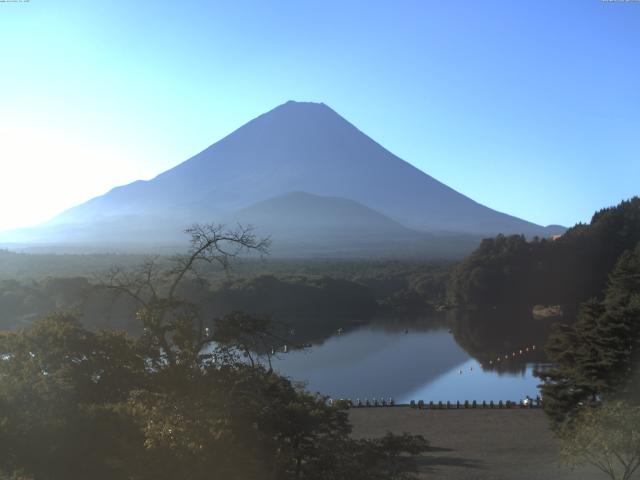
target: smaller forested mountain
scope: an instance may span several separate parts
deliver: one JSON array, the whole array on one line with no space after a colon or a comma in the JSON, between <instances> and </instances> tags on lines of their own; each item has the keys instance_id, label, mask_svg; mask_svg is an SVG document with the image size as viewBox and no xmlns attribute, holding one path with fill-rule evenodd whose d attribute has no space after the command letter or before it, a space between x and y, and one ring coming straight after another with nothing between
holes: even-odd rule
<instances>
[{"instance_id":1,"label":"smaller forested mountain","mask_svg":"<svg viewBox=\"0 0 640 480\"><path fill-rule=\"evenodd\" d=\"M640 198L635 197L616 206L601 210L594 214L590 224L577 224L556 240L535 238L529 242L522 236L500 236L484 240L470 256L458 265L453 274L448 292L449 302L461 306L475 306L482 307L502 305L531 307L536 304L559 304L571 308L595 296L600 296L606 285L607 277L619 257L624 251L634 248L640 239Z\"/></svg>"},{"instance_id":2,"label":"smaller forested mountain","mask_svg":"<svg viewBox=\"0 0 640 480\"><path fill-rule=\"evenodd\" d=\"M253 224L271 236L278 231L282 236L318 235L328 237L335 235L344 236L361 236L373 233L384 233L388 235L407 236L415 233L388 217L355 201L343 198L314 195L303 192L292 192L287 194L273 197L245 208L237 212L234 219L244 224Z\"/></svg>"},{"instance_id":3,"label":"smaller forested mountain","mask_svg":"<svg viewBox=\"0 0 640 480\"><path fill-rule=\"evenodd\" d=\"M547 349L554 368L540 373L545 382L542 388L545 401L545 409L556 425L561 425L574 417L586 405L604 399L621 399L638 404L640 400L640 242L635 248L622 254L610 276L604 299L600 301L593 299L583 304L577 321L572 325L558 325L549 339Z\"/></svg>"},{"instance_id":4,"label":"smaller forested mountain","mask_svg":"<svg viewBox=\"0 0 640 480\"><path fill-rule=\"evenodd\" d=\"M310 194L305 192L292 192L267 199L237 211L224 221L228 224L253 225L257 234L268 235L272 240L272 256L289 258L308 257L335 258L407 258L458 259L469 253L480 242L481 236L472 234L432 233L418 231L406 227L389 217L351 199Z\"/></svg>"}]
</instances>

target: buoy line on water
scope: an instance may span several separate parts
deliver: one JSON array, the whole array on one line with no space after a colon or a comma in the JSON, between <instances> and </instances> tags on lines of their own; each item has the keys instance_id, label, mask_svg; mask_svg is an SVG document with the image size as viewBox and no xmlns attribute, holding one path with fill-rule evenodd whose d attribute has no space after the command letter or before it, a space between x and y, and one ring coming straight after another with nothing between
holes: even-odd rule
<instances>
[{"instance_id":1,"label":"buoy line on water","mask_svg":"<svg viewBox=\"0 0 640 480\"><path fill-rule=\"evenodd\" d=\"M488 361L488 366L492 366L507 362L508 360L512 360L520 357L528 353L532 353L536 351L536 345L531 345L529 346L525 346L517 350L505 355L500 355L494 359ZM484 369L487 364L478 362L479 367ZM463 374L464 370L460 369L458 372L459 376ZM469 372L473 372L473 365L469 367Z\"/></svg>"},{"instance_id":2,"label":"buoy line on water","mask_svg":"<svg viewBox=\"0 0 640 480\"><path fill-rule=\"evenodd\" d=\"M492 366L498 364L502 362L506 362L509 360L517 358L528 353L532 353L532 352L536 351L536 345L532 345L528 346L525 346L517 350L512 352L510 356L509 354L504 355L500 355L494 360L489 360L488 364ZM483 365L481 362L480 366L482 367Z\"/></svg>"}]
</instances>

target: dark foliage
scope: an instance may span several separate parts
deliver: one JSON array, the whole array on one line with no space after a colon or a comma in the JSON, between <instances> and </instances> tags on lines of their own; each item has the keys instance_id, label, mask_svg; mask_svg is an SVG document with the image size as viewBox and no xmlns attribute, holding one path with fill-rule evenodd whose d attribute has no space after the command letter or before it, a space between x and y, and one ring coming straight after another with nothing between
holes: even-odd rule
<instances>
[{"instance_id":1,"label":"dark foliage","mask_svg":"<svg viewBox=\"0 0 640 480\"><path fill-rule=\"evenodd\" d=\"M484 240L475 252L457 266L452 276L447 297L451 303L463 306L525 306L529 308L536 304L560 304L570 309L590 298L600 296L606 285L607 277L619 256L625 251L634 247L640 240L640 198L635 197L614 207L603 209L594 215L589 225L578 224L556 240L546 239L535 239L528 241L522 236L499 237Z\"/></svg>"},{"instance_id":2,"label":"dark foliage","mask_svg":"<svg viewBox=\"0 0 640 480\"><path fill-rule=\"evenodd\" d=\"M419 454L427 447L420 437L388 437L373 441L351 440L346 411L341 405L329 406L325 399L294 388L289 381L260 367L238 361L226 347L197 350L186 338L196 342L199 336L186 322L174 328L171 347L174 353L170 358L158 349L158 343L113 332L89 332L70 316L56 315L37 322L31 329L0 335L0 464L7 472L23 472L27 479L135 479L216 478L239 479L402 478L414 468L404 453ZM164 360L156 363L159 354Z\"/></svg>"},{"instance_id":3,"label":"dark foliage","mask_svg":"<svg viewBox=\"0 0 640 480\"><path fill-rule=\"evenodd\" d=\"M547 349L554 368L539 374L545 382L542 388L545 400L545 409L556 426L570 421L586 405L608 398L622 398L633 403L640 402L638 387L640 379L640 242L635 248L622 254L610 276L603 301L593 299L583 304L577 321L572 325L558 325L549 339Z\"/></svg>"},{"instance_id":4,"label":"dark foliage","mask_svg":"<svg viewBox=\"0 0 640 480\"><path fill-rule=\"evenodd\" d=\"M351 263L324 265L300 262L285 265L300 274L268 274L239 277L225 279L210 275L183 279L175 291L176 295L196 307L196 313L203 318L210 319L223 316L235 311L243 311L258 315L269 315L281 332L295 330L297 342L305 343L322 338L351 323L369 320L373 315L385 313L420 315L430 312L443 301L450 266L422 264L355 264ZM120 329L136 335L141 333L141 325L133 319L139 306L135 299L104 286L105 280L101 283L84 277L50 277L38 280L0 280L0 329L14 329L30 325L37 319L54 310L75 311L83 324L91 329ZM168 263L166 258L147 259L146 265L154 264L159 270ZM316 271L327 271L336 277L311 273ZM120 271L132 271L121 266ZM281 267L274 264L274 271Z\"/></svg>"}]
</instances>

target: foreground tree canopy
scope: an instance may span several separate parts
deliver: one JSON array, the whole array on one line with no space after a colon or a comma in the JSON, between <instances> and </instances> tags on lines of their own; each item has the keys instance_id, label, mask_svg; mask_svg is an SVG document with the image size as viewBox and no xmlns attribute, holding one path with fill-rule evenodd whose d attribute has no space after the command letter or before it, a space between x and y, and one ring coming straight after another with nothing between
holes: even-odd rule
<instances>
[{"instance_id":1,"label":"foreground tree canopy","mask_svg":"<svg viewBox=\"0 0 640 480\"><path fill-rule=\"evenodd\" d=\"M410 457L425 451L428 443L421 437L389 435L377 440L352 440L345 405L328 405L326 398L303 391L258 362L244 358L254 342L268 334L268 321L238 314L221 322L221 331L210 331L193 311L192 307L177 295L180 283L197 273L198 262L219 262L224 266L241 248L265 251L266 245L245 230L229 232L219 227L199 227L192 231L192 250L186 257L176 258L175 268L160 273L151 262L135 273L114 272L108 285L139 302L138 320L142 323L144 334L136 338L114 331L89 332L70 314L53 314L28 329L0 334L0 477L43 480L106 479L275 479L409 479L415 467Z\"/></svg>"}]
</instances>

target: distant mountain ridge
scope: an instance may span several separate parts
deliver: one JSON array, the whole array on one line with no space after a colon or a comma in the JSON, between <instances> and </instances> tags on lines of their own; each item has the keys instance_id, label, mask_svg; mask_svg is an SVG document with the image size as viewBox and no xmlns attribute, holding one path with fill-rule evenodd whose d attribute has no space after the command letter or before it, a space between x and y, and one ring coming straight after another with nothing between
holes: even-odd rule
<instances>
[{"instance_id":1,"label":"distant mountain ridge","mask_svg":"<svg viewBox=\"0 0 640 480\"><path fill-rule=\"evenodd\" d=\"M337 215L333 228L336 232L360 221L377 226L369 234L383 236L384 229L393 223L396 231L490 236L500 233L547 236L564 231L563 227L543 227L488 208L457 192L389 152L324 104L290 101L254 119L188 160L148 181L139 181L116 188L105 194L68 210L43 226L21 231L22 241L57 242L81 242L104 241L113 236L121 240L142 241L146 238L172 244L177 237L168 232L179 231L191 223L246 217L249 211L255 217L270 199L303 192L309 196L303 197L316 212L334 210L336 199L355 202L363 208L352 207L354 218ZM282 219L292 216L285 209L291 209L295 200L284 201L267 203L271 224L275 224L280 207ZM298 221L313 225L315 214L299 214ZM15 237L4 235L5 241L14 241Z\"/></svg>"},{"instance_id":2,"label":"distant mountain ridge","mask_svg":"<svg viewBox=\"0 0 640 480\"><path fill-rule=\"evenodd\" d=\"M343 198L314 195L303 192L293 192L270 198L236 212L232 219L241 223L254 225L264 231L290 232L290 236L295 237L302 233L317 235L360 235L386 233L390 235L411 235L416 233L397 222L355 201Z\"/></svg>"},{"instance_id":3,"label":"distant mountain ridge","mask_svg":"<svg viewBox=\"0 0 640 480\"><path fill-rule=\"evenodd\" d=\"M303 257L307 256L322 257L362 257L373 256L389 258L394 257L424 257L453 259L461 256L474 248L480 240L478 236L456 234L438 235L411 230L397 222L355 201L342 198L313 195L305 192L293 192L268 199L236 212L227 222L255 226L255 233L260 236L270 236L274 239L273 252L276 256Z\"/></svg>"}]
</instances>

